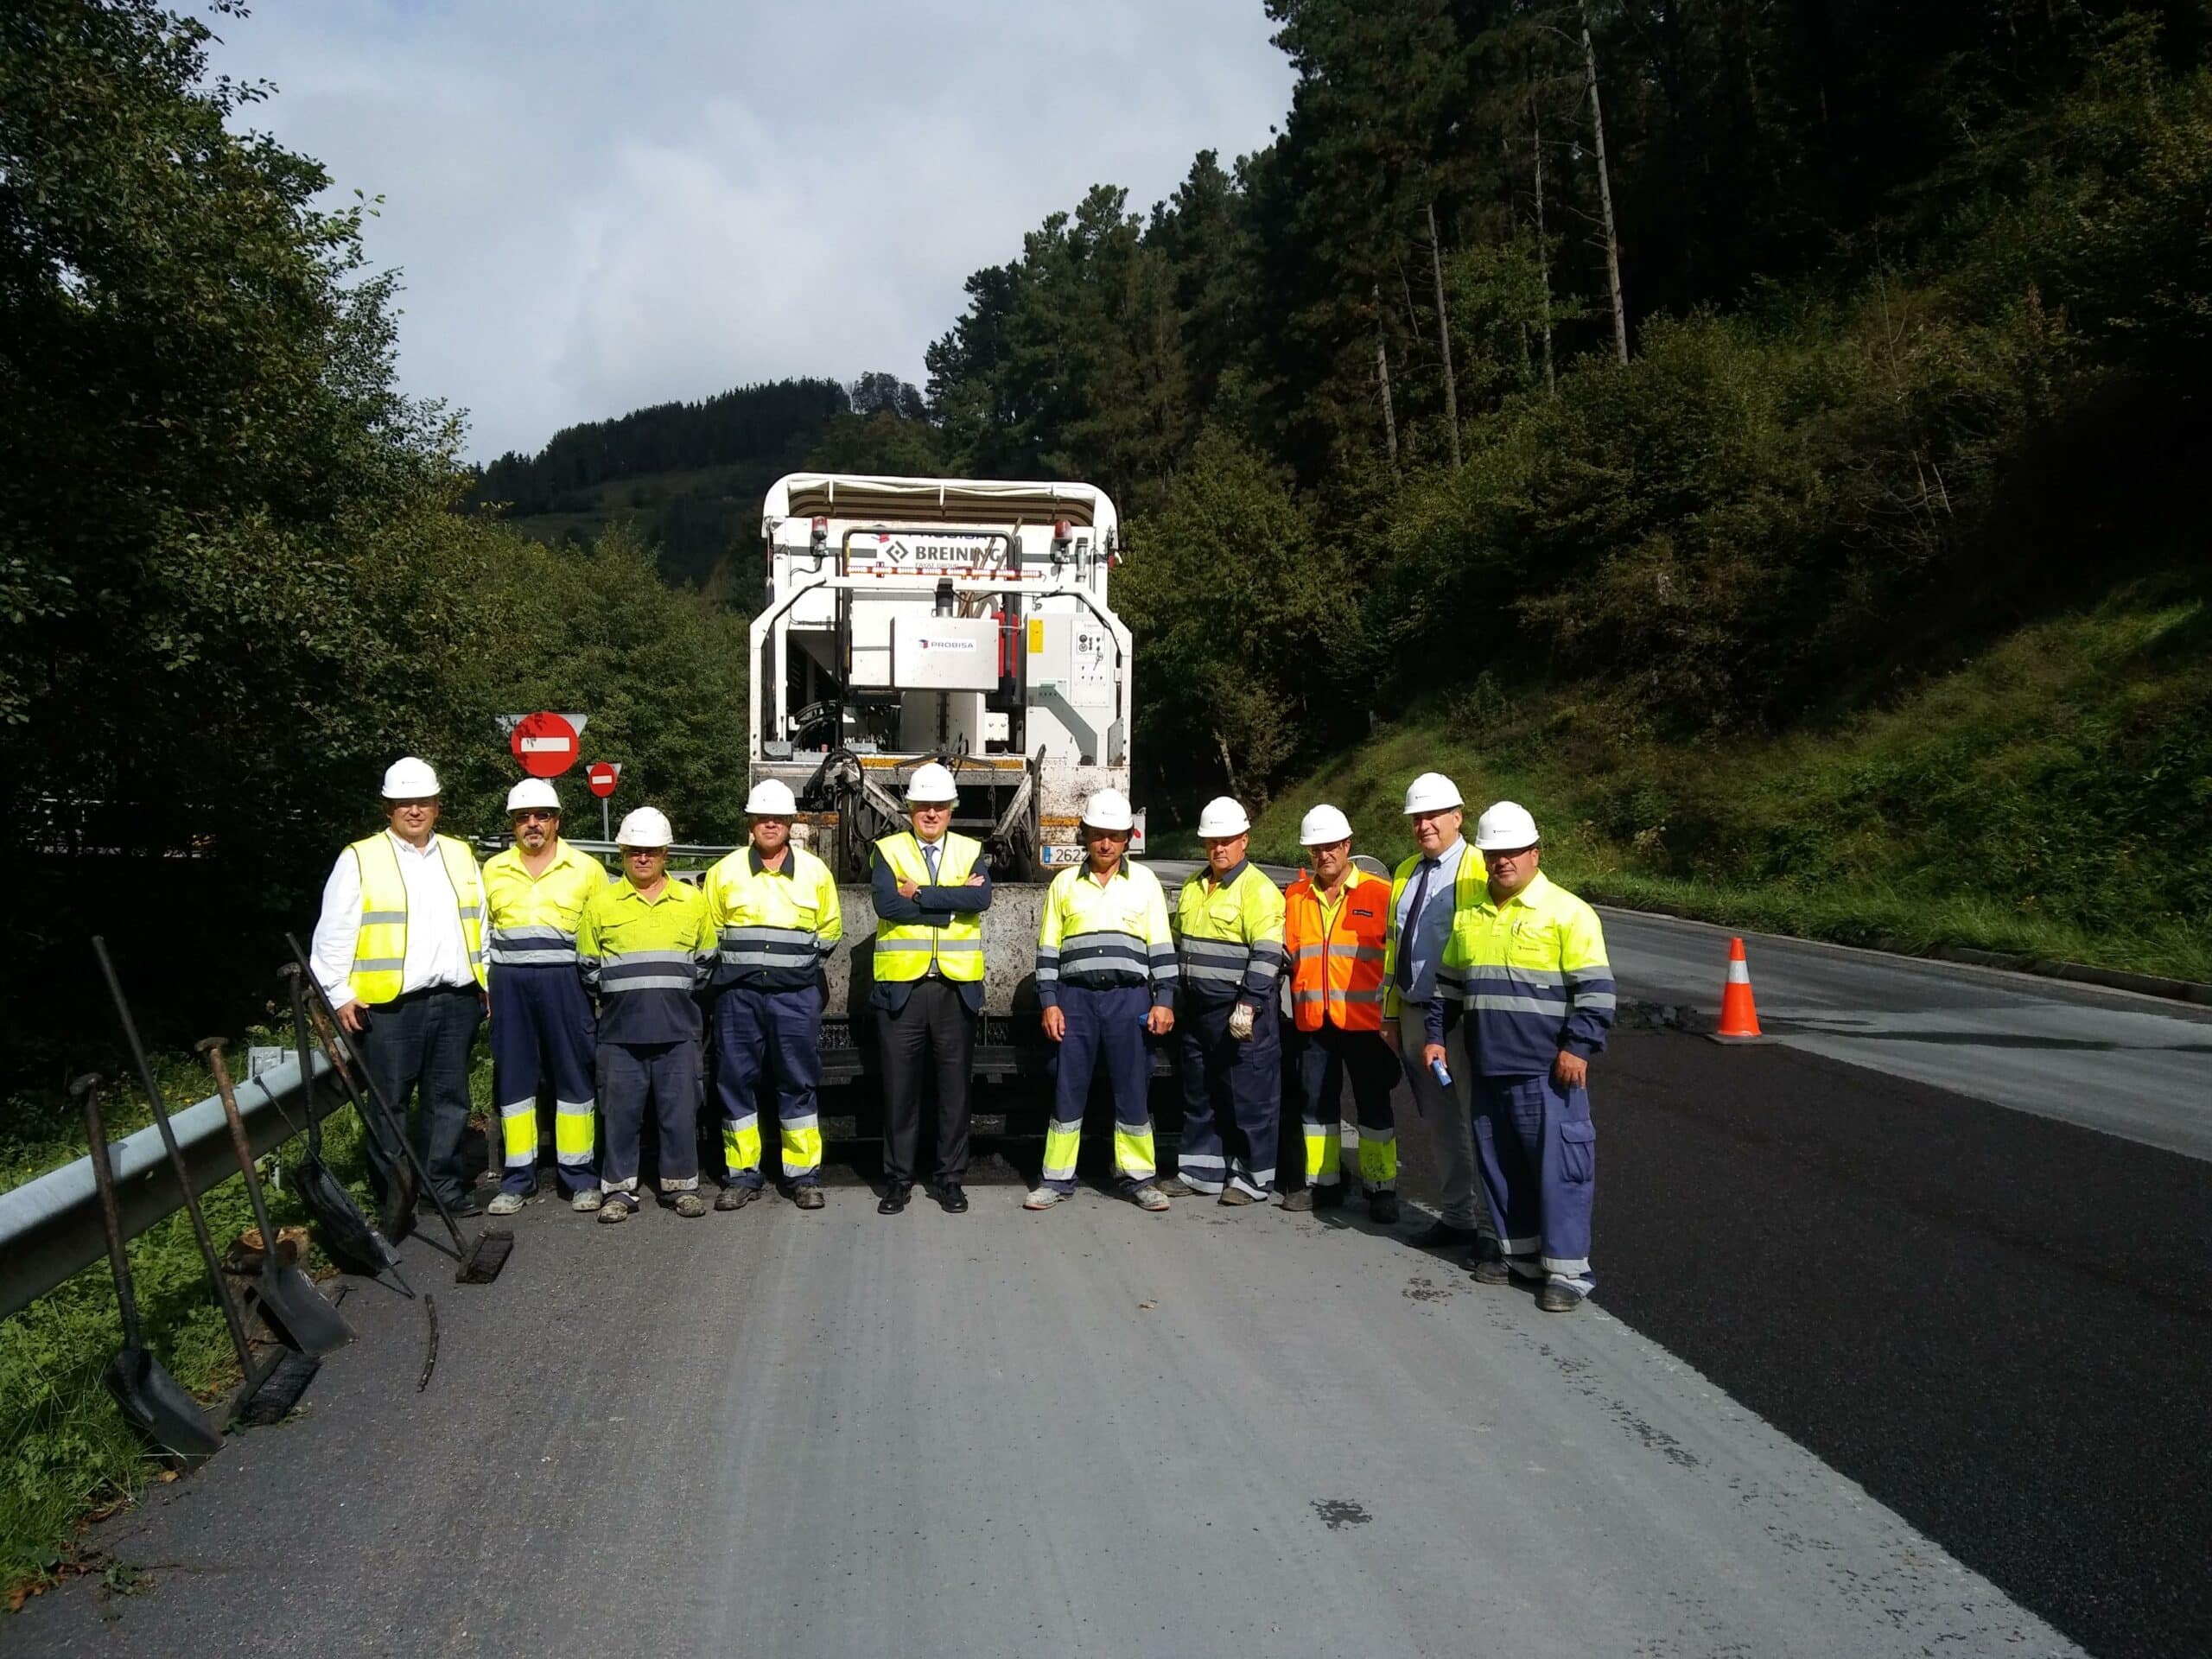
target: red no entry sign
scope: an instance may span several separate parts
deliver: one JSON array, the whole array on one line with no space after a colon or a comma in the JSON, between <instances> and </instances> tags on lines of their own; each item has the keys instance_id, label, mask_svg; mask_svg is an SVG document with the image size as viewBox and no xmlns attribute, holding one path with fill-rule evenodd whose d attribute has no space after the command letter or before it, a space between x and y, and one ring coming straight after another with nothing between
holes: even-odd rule
<instances>
[{"instance_id":1,"label":"red no entry sign","mask_svg":"<svg viewBox=\"0 0 2212 1659\"><path fill-rule=\"evenodd\" d=\"M524 771L534 777L555 778L569 770L579 758L579 737L575 727L559 713L542 711L525 715L515 724L510 741L513 754Z\"/></svg>"},{"instance_id":2,"label":"red no entry sign","mask_svg":"<svg viewBox=\"0 0 2212 1659\"><path fill-rule=\"evenodd\" d=\"M603 799L611 796L616 791L620 769L620 764L601 762L593 765L587 772L588 783L593 795Z\"/></svg>"}]
</instances>

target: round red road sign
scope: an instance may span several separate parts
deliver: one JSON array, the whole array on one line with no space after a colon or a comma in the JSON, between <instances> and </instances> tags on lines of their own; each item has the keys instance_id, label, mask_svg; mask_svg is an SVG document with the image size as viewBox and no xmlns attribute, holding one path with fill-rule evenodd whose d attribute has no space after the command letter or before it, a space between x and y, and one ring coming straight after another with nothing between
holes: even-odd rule
<instances>
[{"instance_id":1,"label":"round red road sign","mask_svg":"<svg viewBox=\"0 0 2212 1659\"><path fill-rule=\"evenodd\" d=\"M517 723L511 736L511 750L524 771L534 777L552 778L564 773L575 765L580 754L579 735L573 725L558 713L542 711L525 715Z\"/></svg>"},{"instance_id":2,"label":"round red road sign","mask_svg":"<svg viewBox=\"0 0 2212 1659\"><path fill-rule=\"evenodd\" d=\"M620 769L618 765L602 762L596 763L588 769L587 780L591 792L594 797L605 798L612 796L616 791Z\"/></svg>"}]
</instances>

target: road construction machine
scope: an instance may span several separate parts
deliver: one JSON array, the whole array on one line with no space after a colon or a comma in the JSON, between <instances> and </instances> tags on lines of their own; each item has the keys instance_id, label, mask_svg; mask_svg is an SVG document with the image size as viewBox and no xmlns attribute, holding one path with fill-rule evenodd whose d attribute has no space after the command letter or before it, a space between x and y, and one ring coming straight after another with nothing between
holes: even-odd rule
<instances>
[{"instance_id":1,"label":"road construction machine","mask_svg":"<svg viewBox=\"0 0 2212 1659\"><path fill-rule=\"evenodd\" d=\"M934 760L952 771L959 792L952 828L982 842L997 890L986 920L985 1010L974 1069L988 1079L1041 1071L1033 967L1044 882L1083 856L1078 829L1084 802L1101 787L1129 791L1133 678L1132 635L1109 602L1109 575L1124 554L1114 504L1100 489L1083 484L807 474L779 479L764 503L765 596L750 629L749 779L783 780L799 801L793 839L824 858L841 883L846 943L829 963L824 1038L825 1082L849 1079L873 1067L868 1005L874 919L868 886L873 842L906 827L904 783L918 766ZM1132 851L1142 853L1143 814Z\"/></svg>"}]
</instances>

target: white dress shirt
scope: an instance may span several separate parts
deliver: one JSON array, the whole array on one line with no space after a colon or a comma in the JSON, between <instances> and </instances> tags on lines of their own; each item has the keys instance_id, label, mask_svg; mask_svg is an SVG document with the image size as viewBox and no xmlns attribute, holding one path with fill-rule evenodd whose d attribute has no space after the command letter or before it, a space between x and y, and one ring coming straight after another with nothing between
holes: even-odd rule
<instances>
[{"instance_id":1,"label":"white dress shirt","mask_svg":"<svg viewBox=\"0 0 2212 1659\"><path fill-rule=\"evenodd\" d=\"M405 886L409 913L400 995L436 986L469 987L474 982L467 952L458 901L435 836L420 850L387 830ZM356 999L350 984L363 903L359 862L350 847L338 856L324 888L321 914L314 931L310 959L317 978L334 1007L342 1007Z\"/></svg>"}]
</instances>

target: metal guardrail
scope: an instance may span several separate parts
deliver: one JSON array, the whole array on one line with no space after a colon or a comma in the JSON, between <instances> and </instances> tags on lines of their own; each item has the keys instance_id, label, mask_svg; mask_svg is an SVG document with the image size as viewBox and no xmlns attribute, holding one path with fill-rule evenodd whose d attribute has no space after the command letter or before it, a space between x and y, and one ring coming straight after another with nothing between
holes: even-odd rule
<instances>
[{"instance_id":1,"label":"metal guardrail","mask_svg":"<svg viewBox=\"0 0 2212 1659\"><path fill-rule=\"evenodd\" d=\"M8 1317L105 1255L105 1236L89 1154L0 1194L0 1318ZM182 1199L156 1128L149 1126L110 1145L124 1236L135 1236L181 1206ZM283 1142L294 1133L283 1114L302 1124L306 1101L296 1060L289 1060L236 1086L236 1097L250 1143L257 1157ZM172 1123L195 1195L239 1173L219 1097L212 1096L171 1115ZM328 1082L329 1062L318 1053L313 1056L310 1090L318 1118L329 1116L344 1098Z\"/></svg>"}]
</instances>

